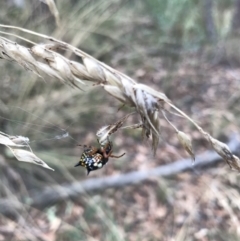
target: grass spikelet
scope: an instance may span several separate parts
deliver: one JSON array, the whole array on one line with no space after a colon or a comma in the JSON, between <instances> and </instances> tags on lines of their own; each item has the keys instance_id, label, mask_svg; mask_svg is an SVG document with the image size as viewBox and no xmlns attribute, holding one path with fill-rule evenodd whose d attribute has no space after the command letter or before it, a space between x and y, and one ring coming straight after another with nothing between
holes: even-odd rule
<instances>
[{"instance_id":1,"label":"grass spikelet","mask_svg":"<svg viewBox=\"0 0 240 241\"><path fill-rule=\"evenodd\" d=\"M83 57L83 61L86 68L88 72L92 79L93 80L95 80L97 82L103 82L105 81L105 77L102 67L96 62L91 58L87 57Z\"/></svg>"},{"instance_id":2,"label":"grass spikelet","mask_svg":"<svg viewBox=\"0 0 240 241\"><path fill-rule=\"evenodd\" d=\"M214 150L224 159L231 169L234 169L240 171L240 162L239 158L234 155L233 154L230 149L226 144L221 142L214 138L209 135L209 140L211 143Z\"/></svg>"},{"instance_id":3,"label":"grass spikelet","mask_svg":"<svg viewBox=\"0 0 240 241\"><path fill-rule=\"evenodd\" d=\"M41 165L43 167L54 171L55 170L50 167L42 160L33 153L29 145L29 139L28 137L18 136L10 136L2 132L0 132L0 144L4 145L9 148L9 149L16 158L19 161L32 163L37 165ZM26 147L30 149L30 151L23 149L21 149L25 147Z\"/></svg>"},{"instance_id":4,"label":"grass spikelet","mask_svg":"<svg viewBox=\"0 0 240 241\"><path fill-rule=\"evenodd\" d=\"M183 132L182 131L178 131L177 136L179 140L179 141L182 145L186 151L187 152L189 153L192 159L192 164L194 164L195 158L195 156L193 152L192 143L190 136L189 136Z\"/></svg>"},{"instance_id":5,"label":"grass spikelet","mask_svg":"<svg viewBox=\"0 0 240 241\"><path fill-rule=\"evenodd\" d=\"M105 90L107 92L115 98L122 102L122 103L126 104L126 103L130 106L133 104L124 96L122 91L120 91L118 87L109 85L103 85L103 87Z\"/></svg>"},{"instance_id":6,"label":"grass spikelet","mask_svg":"<svg viewBox=\"0 0 240 241\"><path fill-rule=\"evenodd\" d=\"M121 88L121 78L116 74L111 73L109 70L105 69L104 68L104 73L106 77L106 82L110 84L111 85L116 86Z\"/></svg>"},{"instance_id":7,"label":"grass spikelet","mask_svg":"<svg viewBox=\"0 0 240 241\"><path fill-rule=\"evenodd\" d=\"M0 137L0 144L7 146L20 147L24 147L25 145L18 143L16 143L15 138L12 138L5 134L6 133L1 132Z\"/></svg>"},{"instance_id":8,"label":"grass spikelet","mask_svg":"<svg viewBox=\"0 0 240 241\"><path fill-rule=\"evenodd\" d=\"M33 153L32 152L21 149L13 149L8 146L8 147L11 151L18 161L27 162L42 166L43 167L50 170L54 171L55 170L50 167L43 161L39 158Z\"/></svg>"},{"instance_id":9,"label":"grass spikelet","mask_svg":"<svg viewBox=\"0 0 240 241\"><path fill-rule=\"evenodd\" d=\"M69 64L70 64L69 66L73 74L74 75L78 78L82 80L91 80L91 76L88 73L85 66L79 63L74 61L70 61Z\"/></svg>"}]
</instances>

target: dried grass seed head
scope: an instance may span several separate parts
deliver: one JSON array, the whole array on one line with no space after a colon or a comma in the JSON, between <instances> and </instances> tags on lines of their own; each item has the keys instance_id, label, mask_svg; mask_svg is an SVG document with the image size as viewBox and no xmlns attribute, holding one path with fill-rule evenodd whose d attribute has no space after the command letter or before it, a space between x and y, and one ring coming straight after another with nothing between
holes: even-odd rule
<instances>
[{"instance_id":1,"label":"dried grass seed head","mask_svg":"<svg viewBox=\"0 0 240 241\"><path fill-rule=\"evenodd\" d=\"M209 135L208 134L208 138L210 142L211 143L213 148L222 158L226 160L234 158L233 157L233 155L230 149L225 143L221 142L214 138Z\"/></svg>"},{"instance_id":2,"label":"dried grass seed head","mask_svg":"<svg viewBox=\"0 0 240 241\"><path fill-rule=\"evenodd\" d=\"M51 72L51 76L57 77L58 79L62 81L66 84L71 86L79 88L79 86L75 83L78 82L82 84L86 84L83 81L73 75L70 65L70 61L61 55L46 48L45 45L36 45L31 48L32 52L39 57L46 61L47 64L49 65L50 69L45 66L40 66L41 70L45 70L47 74Z\"/></svg>"},{"instance_id":3,"label":"dried grass seed head","mask_svg":"<svg viewBox=\"0 0 240 241\"><path fill-rule=\"evenodd\" d=\"M144 135L158 138L160 133L160 125L156 118L158 110L165 108L164 103L168 103L170 107L174 108L177 112L194 124L197 129L204 135L206 136L206 132L184 113L172 104L165 94L157 91L145 85L136 83L134 80L127 76L96 60L85 53L68 44L45 35L36 33L32 31L12 26L8 26L0 25L3 27L13 28L42 37L66 49L70 50L82 58L84 65L80 64L77 66L61 55L55 52L56 48L51 47L51 51L48 45L37 45L33 47L31 51L24 47L2 37L0 37L0 43L1 57L8 60L14 60L24 67L33 71L38 75L38 71L42 71L47 74L55 77L67 84L71 85L72 87L76 85L76 82L82 83L82 76L86 80L90 80L96 82L110 85L104 89L120 101L136 108L141 117L143 130ZM209 135L209 140L216 152L226 160L233 162L239 160L231 152L226 144L220 142ZM114 127L110 126L110 131L104 133L105 136L109 136L116 126ZM153 146L156 146L157 139L153 139ZM38 61L35 57L37 56L42 58L42 61ZM185 141L186 148L190 149L185 139Z\"/></svg>"},{"instance_id":4,"label":"dried grass seed head","mask_svg":"<svg viewBox=\"0 0 240 241\"><path fill-rule=\"evenodd\" d=\"M187 153L189 153L192 159L193 164L195 160L195 156L193 152L192 143L190 136L181 131L178 131L177 134L178 139L182 146L183 146Z\"/></svg>"}]
</instances>

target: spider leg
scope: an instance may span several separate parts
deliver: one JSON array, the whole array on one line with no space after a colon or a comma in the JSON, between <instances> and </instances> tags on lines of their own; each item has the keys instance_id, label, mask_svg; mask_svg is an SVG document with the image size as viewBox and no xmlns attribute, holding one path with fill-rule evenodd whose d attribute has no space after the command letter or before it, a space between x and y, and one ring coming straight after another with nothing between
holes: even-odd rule
<instances>
[{"instance_id":1,"label":"spider leg","mask_svg":"<svg viewBox=\"0 0 240 241\"><path fill-rule=\"evenodd\" d=\"M109 158L110 154L111 156L112 151L110 151L107 155L106 150L107 149L104 149L102 150L103 154L104 159L105 158Z\"/></svg>"},{"instance_id":2,"label":"spider leg","mask_svg":"<svg viewBox=\"0 0 240 241\"><path fill-rule=\"evenodd\" d=\"M110 153L109 157L115 158L119 158L125 155L125 153L122 154L118 156L113 155L112 156L110 152L109 155Z\"/></svg>"}]
</instances>

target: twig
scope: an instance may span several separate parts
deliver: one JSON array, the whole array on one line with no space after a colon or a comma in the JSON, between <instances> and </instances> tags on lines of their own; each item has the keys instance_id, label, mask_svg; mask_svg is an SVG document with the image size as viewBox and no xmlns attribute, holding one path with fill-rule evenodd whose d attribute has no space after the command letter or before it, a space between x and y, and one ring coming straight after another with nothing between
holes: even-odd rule
<instances>
[{"instance_id":1,"label":"twig","mask_svg":"<svg viewBox=\"0 0 240 241\"><path fill-rule=\"evenodd\" d=\"M126 185L132 185L144 181L153 177L164 177L171 176L178 173L189 170L193 170L197 168L200 168L215 164L223 160L213 151L207 151L202 154L196 156L196 161L194 167L192 164L191 159L185 159L179 160L173 163L157 167L153 169L147 170L136 171L125 174L121 174L116 176L100 178L95 178L89 179L85 181L78 181L70 184L66 184L61 186L57 185L55 186L49 187L42 191L38 191L32 194L33 199L30 205L38 208L43 208L47 206L55 204L55 203L69 199L78 197L82 194L89 192L102 190L110 188L122 187ZM234 135L228 144L231 151L236 153L240 146L239 136Z\"/></svg>"}]
</instances>

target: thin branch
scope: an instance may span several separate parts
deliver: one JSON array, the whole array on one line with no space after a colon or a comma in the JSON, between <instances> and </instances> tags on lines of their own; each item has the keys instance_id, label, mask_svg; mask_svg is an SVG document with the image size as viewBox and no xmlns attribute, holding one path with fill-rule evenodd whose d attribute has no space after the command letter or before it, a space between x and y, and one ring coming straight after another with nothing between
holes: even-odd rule
<instances>
[{"instance_id":1,"label":"thin branch","mask_svg":"<svg viewBox=\"0 0 240 241\"><path fill-rule=\"evenodd\" d=\"M166 177L171 176L184 171L193 170L215 164L222 160L216 152L212 151L207 151L202 154L196 156L196 161L194 166L192 166L192 162L190 158L186 159L179 160L173 163L161 166L148 170L134 171L126 174L122 174L114 176L101 178L95 178L89 179L85 181L77 181L73 183L69 184L61 185L57 185L49 187L42 191L38 191L32 194L33 198L30 205L39 208L43 208L47 206L52 205L65 200L80 197L80 195L89 192L104 190L108 188L112 188L123 187L123 186L136 184L140 182L145 181L154 177ZM231 151L235 153L240 147L239 135L234 135L228 144Z\"/></svg>"}]
</instances>

